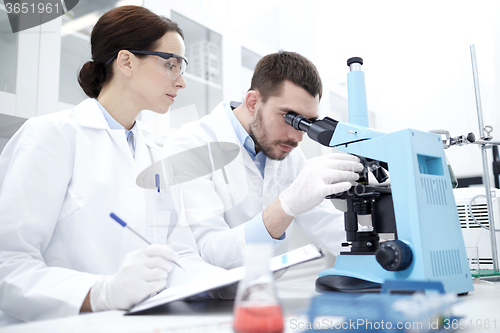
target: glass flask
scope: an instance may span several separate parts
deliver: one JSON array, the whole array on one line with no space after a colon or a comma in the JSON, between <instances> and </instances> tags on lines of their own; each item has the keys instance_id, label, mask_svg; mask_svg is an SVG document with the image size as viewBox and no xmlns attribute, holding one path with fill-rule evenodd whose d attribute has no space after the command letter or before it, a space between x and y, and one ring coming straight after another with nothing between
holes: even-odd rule
<instances>
[{"instance_id":1,"label":"glass flask","mask_svg":"<svg viewBox=\"0 0 500 333\"><path fill-rule=\"evenodd\" d=\"M243 255L246 270L245 277L239 284L234 305L234 317L233 328L236 333L276 333L284 331L284 323L282 309L275 292L273 275L270 270L270 260L274 249L273 244L261 243L248 244Z\"/></svg>"}]
</instances>

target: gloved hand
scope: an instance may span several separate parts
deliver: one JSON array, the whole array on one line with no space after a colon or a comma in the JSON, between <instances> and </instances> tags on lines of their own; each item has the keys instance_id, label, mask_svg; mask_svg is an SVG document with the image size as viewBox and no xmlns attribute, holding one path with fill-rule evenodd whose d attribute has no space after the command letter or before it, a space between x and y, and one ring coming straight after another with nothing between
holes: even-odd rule
<instances>
[{"instance_id":1,"label":"gloved hand","mask_svg":"<svg viewBox=\"0 0 500 333\"><path fill-rule=\"evenodd\" d=\"M126 255L122 264L116 274L108 276L100 276L93 285L90 292L90 299L91 307L93 312L107 310L127 310L137 303L154 293L160 291L166 287L168 274L173 270L173 261L178 259L178 255L170 245L162 245L154 244L142 249L131 252Z\"/></svg>"},{"instance_id":2,"label":"gloved hand","mask_svg":"<svg viewBox=\"0 0 500 333\"><path fill-rule=\"evenodd\" d=\"M349 181L355 181L360 177L356 172L363 171L363 166L360 161L356 156L338 153L334 153L310 159L290 186L280 194L279 198L283 211L289 215L295 217L313 208L322 202L327 195L344 192L349 189L352 185Z\"/></svg>"}]
</instances>

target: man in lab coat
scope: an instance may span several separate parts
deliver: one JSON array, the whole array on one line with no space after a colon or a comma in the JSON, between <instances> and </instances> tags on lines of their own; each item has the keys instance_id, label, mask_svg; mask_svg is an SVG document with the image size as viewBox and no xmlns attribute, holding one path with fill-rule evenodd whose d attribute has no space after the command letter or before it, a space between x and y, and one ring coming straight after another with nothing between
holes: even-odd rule
<instances>
[{"instance_id":1,"label":"man in lab coat","mask_svg":"<svg viewBox=\"0 0 500 333\"><path fill-rule=\"evenodd\" d=\"M250 88L243 103L222 102L208 115L196 122L184 125L180 131L170 137L164 146L166 153L170 155L216 142L230 142L239 146L240 151L235 160L205 176L181 184L185 201L182 210L195 236L202 258L211 264L228 269L242 265L242 253L247 243L262 242L275 242L277 253L286 252L288 239L294 221L323 248L334 254L338 254L341 242L345 240L343 213L335 209L329 201L324 199L326 195L345 191L351 187L351 182L358 179L358 173L363 168L357 157L344 154L330 154L306 161L302 152L297 146L304 134L285 123L284 115L292 110L308 119L318 117L318 106L322 91L322 83L316 68L309 60L294 52L279 52L265 57L257 64Z\"/></svg>"}]
</instances>

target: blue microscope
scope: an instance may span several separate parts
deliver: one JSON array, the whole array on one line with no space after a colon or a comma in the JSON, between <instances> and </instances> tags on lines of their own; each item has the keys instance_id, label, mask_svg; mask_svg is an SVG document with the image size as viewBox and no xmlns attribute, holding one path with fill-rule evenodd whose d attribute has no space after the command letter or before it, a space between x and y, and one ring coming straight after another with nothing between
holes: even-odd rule
<instances>
[{"instance_id":1,"label":"blue microscope","mask_svg":"<svg viewBox=\"0 0 500 333\"><path fill-rule=\"evenodd\" d=\"M286 114L285 119L288 124L307 133L310 138L324 145L358 156L365 166L357 185L345 192L326 197L345 201L344 218L347 242L341 245L348 248L337 257L334 267L320 272L316 285L316 291L369 292L379 292L384 281L437 281L443 284L445 292L463 294L473 290L473 286L461 229L442 141L439 135L410 129L406 129L392 133L384 133L368 127L364 74L361 70L362 58L349 58L348 89L349 123L343 123L327 117L321 120L309 120L293 112ZM371 220L372 227L359 228L358 218ZM378 184L371 186L367 180L372 173ZM380 241L380 234L394 235L390 240ZM384 181L391 184L384 186Z\"/></svg>"}]
</instances>

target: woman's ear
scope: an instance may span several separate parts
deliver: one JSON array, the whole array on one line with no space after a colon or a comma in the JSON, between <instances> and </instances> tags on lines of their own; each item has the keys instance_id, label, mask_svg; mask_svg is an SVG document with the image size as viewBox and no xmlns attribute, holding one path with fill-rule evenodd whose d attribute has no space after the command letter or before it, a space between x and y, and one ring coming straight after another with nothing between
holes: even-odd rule
<instances>
[{"instance_id":1,"label":"woman's ear","mask_svg":"<svg viewBox=\"0 0 500 333\"><path fill-rule=\"evenodd\" d=\"M132 74L133 64L133 56L129 51L125 50L120 50L117 56L117 61L116 61L118 69L122 74L129 78Z\"/></svg>"}]
</instances>

